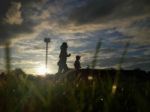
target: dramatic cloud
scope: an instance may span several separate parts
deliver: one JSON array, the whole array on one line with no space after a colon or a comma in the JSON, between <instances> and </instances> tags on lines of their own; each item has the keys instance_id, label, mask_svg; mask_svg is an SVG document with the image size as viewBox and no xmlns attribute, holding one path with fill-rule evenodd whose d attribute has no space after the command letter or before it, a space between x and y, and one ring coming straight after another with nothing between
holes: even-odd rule
<instances>
[{"instance_id":1,"label":"dramatic cloud","mask_svg":"<svg viewBox=\"0 0 150 112\"><path fill-rule=\"evenodd\" d=\"M31 6L29 5L35 2L37 3L42 2L41 0L37 0L27 1L29 2L22 0L2 0L1 4L0 5L1 6L0 17L1 22L0 23L0 45L4 44L7 41L11 39L18 38L23 38L19 36L27 33L34 33L33 30L33 28L37 23L33 21L31 21L30 16L30 14L27 15L25 12L26 12L26 10L33 7L32 4Z\"/></svg>"},{"instance_id":2,"label":"dramatic cloud","mask_svg":"<svg viewBox=\"0 0 150 112\"><path fill-rule=\"evenodd\" d=\"M79 8L74 10L70 17L76 22L80 24L86 23L97 22L108 22L114 19L128 18L132 16L142 15L144 14L148 14L150 10L150 1L148 0L124 0L93 0L88 0L87 4L82 7Z\"/></svg>"},{"instance_id":3,"label":"dramatic cloud","mask_svg":"<svg viewBox=\"0 0 150 112\"><path fill-rule=\"evenodd\" d=\"M7 13L6 12L6 17L4 21L9 24L21 24L23 22L23 18L22 20L20 9L21 9L21 3L17 2L13 2L12 1L11 6Z\"/></svg>"},{"instance_id":4,"label":"dramatic cloud","mask_svg":"<svg viewBox=\"0 0 150 112\"><path fill-rule=\"evenodd\" d=\"M99 29L105 29L115 27L124 28L123 30L129 29L128 28L127 24L131 24L132 20L138 21L138 17L146 15L149 16L148 14L150 9L149 6L149 1L147 0L138 0L140 1L132 0L125 0L127 1L121 0L76 0L34 0L28 1L22 0L19 2L14 2L14 0L10 0L6 2L3 3L7 5L7 12L5 7L3 13L5 17L7 22L13 24L21 24L19 25L7 25L9 24L4 25L4 24L0 25L0 26L3 30L1 33L1 38L7 38L0 41L4 41L10 38L16 38L18 34L23 33L37 32L38 33L46 29L53 32L57 33L61 32L62 33L86 32ZM147 35L144 31L141 35L142 37L143 35L142 34ZM128 35L133 36L132 32ZM17 12L14 15L13 12ZM136 34L138 32L133 32L134 33Z\"/></svg>"},{"instance_id":5,"label":"dramatic cloud","mask_svg":"<svg viewBox=\"0 0 150 112\"><path fill-rule=\"evenodd\" d=\"M72 56L68 60L69 66L73 67L74 60L76 55L78 54L82 56L81 61L83 66L90 65L92 61L96 46L97 42L100 40L102 43L101 49L98 58L97 68L110 67L115 67L118 63L124 49L126 43L129 42L130 44L128 51L127 59L129 60L124 63L124 68L133 68L140 67L144 69L149 69L143 65L148 66L149 62L149 58L147 58L150 53L147 49L149 49L150 41L149 37L150 33L150 0L2 0L0 6L0 46L5 44L5 42L9 40L14 43L12 47L13 51L13 66L18 67L19 65L28 71L32 71L32 67L34 68L44 63L45 53L45 44L43 40L46 36L51 38L49 53L49 57L51 62L49 65L55 71L57 71L57 64L60 47L61 43L65 41L69 44L68 52L72 52ZM2 60L2 54L0 54L0 60ZM20 60L17 62L15 61Z\"/></svg>"}]
</instances>

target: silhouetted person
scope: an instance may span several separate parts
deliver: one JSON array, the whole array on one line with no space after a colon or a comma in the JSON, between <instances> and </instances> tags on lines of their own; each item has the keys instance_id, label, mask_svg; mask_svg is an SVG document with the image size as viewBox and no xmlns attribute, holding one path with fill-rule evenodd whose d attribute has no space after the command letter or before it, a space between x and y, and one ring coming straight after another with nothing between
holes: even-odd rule
<instances>
[{"instance_id":1,"label":"silhouetted person","mask_svg":"<svg viewBox=\"0 0 150 112\"><path fill-rule=\"evenodd\" d=\"M68 67L66 63L67 61L67 57L70 57L71 55L72 54L68 54L67 51L68 46L66 42L63 42L61 46L60 45L61 52L60 52L58 66L59 66L58 73L63 73L67 71L68 69Z\"/></svg>"},{"instance_id":2,"label":"silhouetted person","mask_svg":"<svg viewBox=\"0 0 150 112\"><path fill-rule=\"evenodd\" d=\"M78 56L77 54L76 59L74 63L75 70L78 71L81 69L80 58L79 54Z\"/></svg>"}]
</instances>

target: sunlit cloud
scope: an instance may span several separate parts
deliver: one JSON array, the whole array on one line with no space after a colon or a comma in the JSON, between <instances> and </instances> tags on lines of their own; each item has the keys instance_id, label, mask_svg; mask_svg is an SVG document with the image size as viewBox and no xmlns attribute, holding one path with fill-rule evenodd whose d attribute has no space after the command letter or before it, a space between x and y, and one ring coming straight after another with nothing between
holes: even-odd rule
<instances>
[{"instance_id":1,"label":"sunlit cloud","mask_svg":"<svg viewBox=\"0 0 150 112\"><path fill-rule=\"evenodd\" d=\"M81 55L81 62L83 67L86 67L86 65L90 65L93 59L97 42L100 40L102 44L98 58L97 68L98 67L102 68L107 67L115 67L118 63L124 49L126 43L129 42L131 45L128 51L127 59L123 66L126 68L134 68L139 67L143 68L144 64L147 62L146 66L149 64L148 59L149 53L147 49L150 49L149 42L150 44L149 34L150 36L149 27L149 12L150 8L147 0L128 0L124 1L120 0L58 0L30 0L32 1L21 0L21 2L13 2L10 0L10 3L5 2L6 7L5 11L0 11L0 20L4 20L0 24L0 46L4 44L6 41L11 40L12 44L12 53L13 63L14 67L20 67L25 69L28 73L32 73L34 71L30 68L35 68L40 65L44 64L45 58L45 44L43 40L47 37L51 38L48 55L49 59L49 69L53 69L53 72L57 72L57 63L59 59L60 46L65 40L68 44L68 53L73 54L68 59L68 63L69 67L73 67L76 55ZM6 4L12 4L10 6ZM143 46L143 49L139 48ZM3 57L1 53L0 57ZM137 63L140 66L136 66ZM133 46L138 46L137 48ZM149 67L145 67L146 69Z\"/></svg>"},{"instance_id":2,"label":"sunlit cloud","mask_svg":"<svg viewBox=\"0 0 150 112\"><path fill-rule=\"evenodd\" d=\"M17 2L13 2L12 1L11 6L7 13L6 12L6 17L4 21L9 24L18 24L18 25L22 23L23 22L23 18L21 16L21 3Z\"/></svg>"}]
</instances>

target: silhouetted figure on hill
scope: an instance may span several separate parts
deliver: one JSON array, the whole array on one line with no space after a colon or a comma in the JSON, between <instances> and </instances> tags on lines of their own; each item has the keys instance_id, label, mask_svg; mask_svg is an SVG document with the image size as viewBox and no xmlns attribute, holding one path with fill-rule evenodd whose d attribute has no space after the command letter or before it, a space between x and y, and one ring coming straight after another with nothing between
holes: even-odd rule
<instances>
[{"instance_id":1,"label":"silhouetted figure on hill","mask_svg":"<svg viewBox=\"0 0 150 112\"><path fill-rule=\"evenodd\" d=\"M58 66L59 66L58 73L63 73L67 71L68 69L68 67L66 63L67 61L67 57L70 57L71 55L72 54L68 54L67 51L68 46L66 42L63 42L61 46L60 45L61 52L60 52Z\"/></svg>"},{"instance_id":2,"label":"silhouetted figure on hill","mask_svg":"<svg viewBox=\"0 0 150 112\"><path fill-rule=\"evenodd\" d=\"M79 54L78 56L77 54L76 59L74 63L75 70L78 71L81 69L80 58Z\"/></svg>"}]
</instances>

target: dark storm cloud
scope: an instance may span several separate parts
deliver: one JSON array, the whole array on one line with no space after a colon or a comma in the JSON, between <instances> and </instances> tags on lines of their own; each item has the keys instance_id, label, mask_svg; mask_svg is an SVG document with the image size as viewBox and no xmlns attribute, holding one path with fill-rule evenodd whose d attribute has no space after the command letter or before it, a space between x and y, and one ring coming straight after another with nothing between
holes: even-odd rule
<instances>
[{"instance_id":1,"label":"dark storm cloud","mask_svg":"<svg viewBox=\"0 0 150 112\"><path fill-rule=\"evenodd\" d=\"M148 0L115 0L88 0L88 2L82 7L75 9L74 10L70 16L70 19L75 21L76 22L80 24L82 23L86 23L91 22L89 23L96 21L102 21L106 19L106 18L103 17L109 17L109 19L125 18L129 16L140 15L147 13L149 13L150 9L150 1Z\"/></svg>"},{"instance_id":2,"label":"dark storm cloud","mask_svg":"<svg viewBox=\"0 0 150 112\"><path fill-rule=\"evenodd\" d=\"M2 30L0 32L0 44L5 44L6 41L17 36L17 34L25 33L29 33L32 32L32 29L29 28L27 24L22 24L21 26L15 25L10 25L4 26L6 25L0 25L0 27Z\"/></svg>"},{"instance_id":3,"label":"dark storm cloud","mask_svg":"<svg viewBox=\"0 0 150 112\"><path fill-rule=\"evenodd\" d=\"M45 21L49 21L53 24L54 23L58 24L59 28L62 24L62 27L66 26L70 23L76 22L83 26L79 23L85 23L83 24L90 23L104 21L113 20L113 18L117 19L118 18L126 18L129 16L140 15L148 13L150 1L148 0L97 0L2 0L0 6L0 18L1 22L0 23L0 43L2 43L11 38L12 38L18 34L24 33L28 33L32 32L34 26L38 25L43 22ZM15 17L14 16L12 21L11 18L13 14L11 16L11 12L15 12L15 10L11 11L9 11L13 5L11 4L15 2L16 4L16 2L20 4L16 10L20 11ZM45 11L48 17L44 19L40 19L43 18L44 11ZM4 23L3 19L7 19L7 23ZM137 22L136 24L141 24L141 20L140 23ZM31 16L33 17L34 15L34 19L32 18L31 20ZM19 14L20 18L17 18ZM142 24L147 24L147 22L146 22ZM16 21L14 20L15 18L16 16ZM12 24L7 24L9 23L14 23ZM109 19L107 18L105 17L109 17ZM88 26L86 27L90 29ZM43 4L40 3L45 3ZM84 29L83 27L82 30Z\"/></svg>"},{"instance_id":4,"label":"dark storm cloud","mask_svg":"<svg viewBox=\"0 0 150 112\"><path fill-rule=\"evenodd\" d=\"M0 21L4 16L5 18L5 15L11 5L12 2L16 2L27 3L32 2L43 1L41 0L1 0L0 5Z\"/></svg>"},{"instance_id":5,"label":"dark storm cloud","mask_svg":"<svg viewBox=\"0 0 150 112\"><path fill-rule=\"evenodd\" d=\"M29 0L31 1L23 0L2 0L0 6L0 30L1 28L0 33L0 45L4 44L6 41L17 36L17 34L27 33L31 33L33 29L32 28L32 27L37 24L36 23L32 21L30 21L30 19L24 16L27 16L22 12L24 7L26 4L30 4L32 2L40 2L43 0Z\"/></svg>"},{"instance_id":6,"label":"dark storm cloud","mask_svg":"<svg viewBox=\"0 0 150 112\"><path fill-rule=\"evenodd\" d=\"M71 16L71 19L74 19L78 21L76 22L84 23L88 22L92 22L92 21L97 19L102 16L104 16L111 13L115 7L116 3L116 1L114 0L96 0L92 1L94 0L89 0L87 4L84 6L74 10L74 11Z\"/></svg>"},{"instance_id":7,"label":"dark storm cloud","mask_svg":"<svg viewBox=\"0 0 150 112\"><path fill-rule=\"evenodd\" d=\"M12 1L16 1L14 0L1 0L0 7L0 21L2 17L4 17L11 4Z\"/></svg>"}]
</instances>

